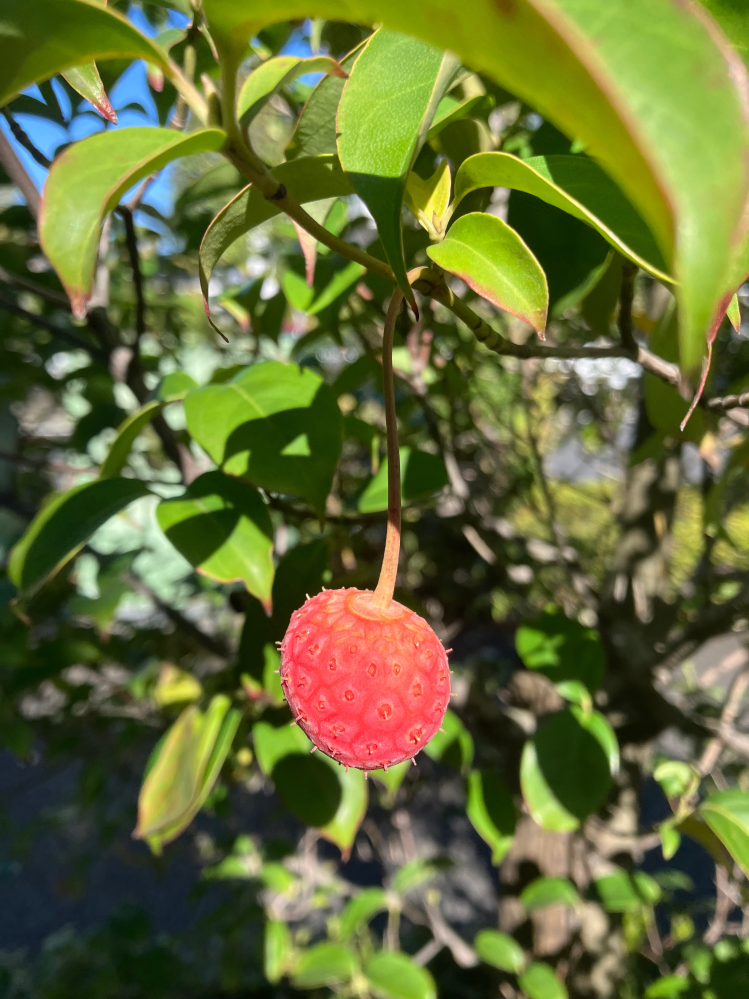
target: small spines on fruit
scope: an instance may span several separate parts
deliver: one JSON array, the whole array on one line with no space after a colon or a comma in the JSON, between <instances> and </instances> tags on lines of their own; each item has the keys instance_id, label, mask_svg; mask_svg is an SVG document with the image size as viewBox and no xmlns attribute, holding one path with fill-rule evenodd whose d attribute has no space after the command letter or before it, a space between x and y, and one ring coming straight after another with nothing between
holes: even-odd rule
<instances>
[{"instance_id":1,"label":"small spines on fruit","mask_svg":"<svg viewBox=\"0 0 749 999\"><path fill-rule=\"evenodd\" d=\"M296 721L318 749L345 765L369 771L391 766L418 754L439 728L450 700L449 670L445 650L431 627L415 613L393 600L385 611L374 605L370 591L343 589L324 591L311 598L293 614L281 647L281 679L284 692Z\"/></svg>"}]
</instances>

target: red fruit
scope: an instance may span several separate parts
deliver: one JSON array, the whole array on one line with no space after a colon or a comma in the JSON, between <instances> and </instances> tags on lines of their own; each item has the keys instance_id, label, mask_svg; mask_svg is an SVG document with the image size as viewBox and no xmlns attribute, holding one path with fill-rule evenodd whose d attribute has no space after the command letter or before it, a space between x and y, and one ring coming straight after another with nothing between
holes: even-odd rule
<instances>
[{"instance_id":1,"label":"red fruit","mask_svg":"<svg viewBox=\"0 0 749 999\"><path fill-rule=\"evenodd\" d=\"M450 699L450 680L446 653L435 633L421 617L393 600L385 610L373 603L371 592L351 588L321 592L307 601L292 617L281 647L281 678L285 695L298 724L319 749L342 764L367 771L389 767L412 757L427 744L440 726Z\"/></svg>"}]
</instances>

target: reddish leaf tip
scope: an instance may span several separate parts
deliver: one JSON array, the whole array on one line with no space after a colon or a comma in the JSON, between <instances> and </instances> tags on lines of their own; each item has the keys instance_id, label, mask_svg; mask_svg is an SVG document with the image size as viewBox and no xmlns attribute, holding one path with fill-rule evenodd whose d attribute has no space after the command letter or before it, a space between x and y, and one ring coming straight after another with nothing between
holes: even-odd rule
<instances>
[{"instance_id":1,"label":"reddish leaf tip","mask_svg":"<svg viewBox=\"0 0 749 999\"><path fill-rule=\"evenodd\" d=\"M79 320L85 319L87 312L87 307L89 296L82 292L77 292L69 291L68 295L71 305L71 309L75 318Z\"/></svg>"}]
</instances>

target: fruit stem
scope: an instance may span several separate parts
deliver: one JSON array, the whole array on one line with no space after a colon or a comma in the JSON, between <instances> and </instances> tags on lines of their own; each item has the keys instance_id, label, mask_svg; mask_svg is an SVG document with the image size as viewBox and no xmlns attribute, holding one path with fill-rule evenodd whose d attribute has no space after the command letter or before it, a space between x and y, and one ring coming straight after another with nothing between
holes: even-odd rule
<instances>
[{"instance_id":1,"label":"fruit stem","mask_svg":"<svg viewBox=\"0 0 749 999\"><path fill-rule=\"evenodd\" d=\"M393 293L386 315L383 336L383 352L382 356L387 442L388 476L388 517L385 547L379 579L372 600L379 608L386 609L392 601L398 567L401 532L401 482L392 357L395 324L404 296L399 287Z\"/></svg>"}]
</instances>

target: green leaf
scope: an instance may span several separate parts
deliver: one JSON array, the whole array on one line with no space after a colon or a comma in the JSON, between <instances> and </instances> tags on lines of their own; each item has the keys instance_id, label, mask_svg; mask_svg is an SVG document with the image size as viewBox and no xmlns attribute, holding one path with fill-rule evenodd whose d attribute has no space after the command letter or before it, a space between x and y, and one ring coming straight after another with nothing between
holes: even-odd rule
<instances>
[{"instance_id":1,"label":"green leaf","mask_svg":"<svg viewBox=\"0 0 749 999\"><path fill-rule=\"evenodd\" d=\"M474 941L474 948L482 961L500 970L516 974L521 972L525 966L526 960L523 949L510 935L494 930L483 930L478 933Z\"/></svg>"},{"instance_id":2,"label":"green leaf","mask_svg":"<svg viewBox=\"0 0 749 999\"><path fill-rule=\"evenodd\" d=\"M734 330L739 333L741 329L741 316L739 302L737 295L735 293L729 303L726 313L726 315Z\"/></svg>"},{"instance_id":3,"label":"green leaf","mask_svg":"<svg viewBox=\"0 0 749 999\"><path fill-rule=\"evenodd\" d=\"M419 966L407 955L401 952L389 951L380 951L369 960L364 969L365 976L374 995L383 999L436 999L437 994L434 980L427 970Z\"/></svg>"},{"instance_id":4,"label":"green leaf","mask_svg":"<svg viewBox=\"0 0 749 999\"><path fill-rule=\"evenodd\" d=\"M679 798L684 794L689 786L697 777L696 773L690 765L681 761L664 761L657 765L653 773L653 777L660 785L665 795L669 798Z\"/></svg>"},{"instance_id":5,"label":"green leaf","mask_svg":"<svg viewBox=\"0 0 749 999\"><path fill-rule=\"evenodd\" d=\"M433 861L421 858L404 864L396 873L392 880L391 889L399 895L404 895L435 877L442 865Z\"/></svg>"},{"instance_id":6,"label":"green leaf","mask_svg":"<svg viewBox=\"0 0 749 999\"><path fill-rule=\"evenodd\" d=\"M598 722L590 723L595 714L587 715L573 707L546 718L539 726L533 738L526 743L521 760L520 779L524 799L534 820L544 829L558 831L572 831L592 812L598 809L606 799L611 782L611 744L603 736Z\"/></svg>"},{"instance_id":7,"label":"green leaf","mask_svg":"<svg viewBox=\"0 0 749 999\"><path fill-rule=\"evenodd\" d=\"M576 908L580 902L580 898L573 884L567 878L547 877L539 877L530 883L520 894L520 900L527 911L532 912L551 906L560 905Z\"/></svg>"},{"instance_id":8,"label":"green leaf","mask_svg":"<svg viewBox=\"0 0 749 999\"><path fill-rule=\"evenodd\" d=\"M318 83L301 112L296 124L294 133L286 151L287 161L303 157L316 157L323 154L337 154L336 115L345 80L336 76L326 76ZM362 42L340 61L341 68L348 75L366 42Z\"/></svg>"},{"instance_id":9,"label":"green leaf","mask_svg":"<svg viewBox=\"0 0 749 999\"><path fill-rule=\"evenodd\" d=\"M714 793L701 804L699 812L710 828L724 845L738 865L749 877L749 793L736 788Z\"/></svg>"},{"instance_id":10,"label":"green leaf","mask_svg":"<svg viewBox=\"0 0 749 999\"><path fill-rule=\"evenodd\" d=\"M230 707L230 700L224 695L215 695L204 714L194 705L185 709L156 748L155 758L149 761L139 797L138 824L133 836L146 840L154 853L159 854L164 845L177 837L190 823L205 802L217 779L239 725L240 713Z\"/></svg>"},{"instance_id":11,"label":"green leaf","mask_svg":"<svg viewBox=\"0 0 749 999\"><path fill-rule=\"evenodd\" d=\"M200 476L189 485L182 496L161 501L155 514L160 527L174 547L202 574L223 583L242 581L249 592L258 598L270 613L274 568L272 556L273 534L268 508L257 491L253 487L219 471L211 471Z\"/></svg>"},{"instance_id":12,"label":"green leaf","mask_svg":"<svg viewBox=\"0 0 749 999\"><path fill-rule=\"evenodd\" d=\"M342 984L350 980L356 970L356 961L352 952L340 944L323 942L303 952L297 964L292 977L292 984L298 989L309 989Z\"/></svg>"},{"instance_id":13,"label":"green leaf","mask_svg":"<svg viewBox=\"0 0 749 999\"><path fill-rule=\"evenodd\" d=\"M405 204L432 238L439 238L444 231L446 214L450 198L451 179L449 163L446 159L440 162L431 177L425 180L412 170L408 176L404 198Z\"/></svg>"},{"instance_id":14,"label":"green leaf","mask_svg":"<svg viewBox=\"0 0 749 999\"><path fill-rule=\"evenodd\" d=\"M528 967L518 978L518 984L529 999L568 999L568 992L564 984L556 975L553 969L547 964L543 962L533 962Z\"/></svg>"},{"instance_id":15,"label":"green leaf","mask_svg":"<svg viewBox=\"0 0 749 999\"><path fill-rule=\"evenodd\" d=\"M129 456L134 442L141 432L163 408L164 402L155 399L129 415L120 425L117 429L117 434L100 469L99 478L104 479L119 475Z\"/></svg>"},{"instance_id":16,"label":"green leaf","mask_svg":"<svg viewBox=\"0 0 749 999\"><path fill-rule=\"evenodd\" d=\"M348 76L336 60L328 56L314 56L310 58L303 58L295 56L277 56L267 60L250 73L241 88L237 100L237 118L246 126L261 109L274 93L301 76L310 73L323 73L344 79Z\"/></svg>"},{"instance_id":17,"label":"green leaf","mask_svg":"<svg viewBox=\"0 0 749 999\"><path fill-rule=\"evenodd\" d=\"M474 770L468 776L468 797L466 809L467 817L478 834L492 848L492 863L499 866L513 843L516 823L516 810L512 798L504 784L491 770Z\"/></svg>"},{"instance_id":18,"label":"green leaf","mask_svg":"<svg viewBox=\"0 0 749 999\"><path fill-rule=\"evenodd\" d=\"M427 141L432 139L452 123L472 116L482 110L489 110L493 105L493 101L485 95L477 95L460 101L448 93L442 100L438 106L433 122L427 134Z\"/></svg>"},{"instance_id":19,"label":"green leaf","mask_svg":"<svg viewBox=\"0 0 749 999\"><path fill-rule=\"evenodd\" d=\"M199 268L201 287L204 299L207 304L210 277L219 259L233 243L255 227L279 214L280 209L249 184L235 196L215 217L206 231L201 244L199 258ZM336 155L305 158L282 164L274 169L274 177L284 185L291 196L301 203L318 201L353 193Z\"/></svg>"},{"instance_id":20,"label":"green leaf","mask_svg":"<svg viewBox=\"0 0 749 999\"><path fill-rule=\"evenodd\" d=\"M73 89L86 100L107 120L113 124L117 124L117 116L108 98L95 62L91 62L86 64L69 69L62 74Z\"/></svg>"},{"instance_id":21,"label":"green leaf","mask_svg":"<svg viewBox=\"0 0 749 999\"><path fill-rule=\"evenodd\" d=\"M376 223L382 247L400 286L409 302L415 301L407 278L401 227L401 212L407 176L424 141L438 104L460 65L454 56L402 34L382 29L372 35L353 67L343 90L338 110L338 149L341 163L354 189L368 207Z\"/></svg>"},{"instance_id":22,"label":"green leaf","mask_svg":"<svg viewBox=\"0 0 749 999\"><path fill-rule=\"evenodd\" d=\"M667 861L673 858L677 852L681 844L681 835L670 822L665 822L661 824L659 831L661 839L663 859Z\"/></svg>"},{"instance_id":23,"label":"green leaf","mask_svg":"<svg viewBox=\"0 0 749 999\"><path fill-rule=\"evenodd\" d=\"M310 315L316 315L334 302L352 286L367 270L364 266L355 262L349 262L337 272L326 286L305 310Z\"/></svg>"},{"instance_id":24,"label":"green leaf","mask_svg":"<svg viewBox=\"0 0 749 999\"><path fill-rule=\"evenodd\" d=\"M505 152L478 153L464 161L456 174L454 203L456 207L464 197L472 191L487 187L505 187L532 195L588 224L626 257L663 280L671 281L661 252L646 223L625 195L593 160L580 155L564 155L540 156L522 160Z\"/></svg>"},{"instance_id":25,"label":"green leaf","mask_svg":"<svg viewBox=\"0 0 749 999\"><path fill-rule=\"evenodd\" d=\"M655 982L647 988L644 995L644 999L674 999L690 989L689 978L679 975L667 975Z\"/></svg>"},{"instance_id":26,"label":"green leaf","mask_svg":"<svg viewBox=\"0 0 749 999\"><path fill-rule=\"evenodd\" d=\"M592 693L600 686L605 668L605 656L597 632L585 627L561 614L545 614L534 622L521 626L516 633L516 649L525 666L540 671L555 683L571 680L581 681Z\"/></svg>"},{"instance_id":27,"label":"green leaf","mask_svg":"<svg viewBox=\"0 0 749 999\"><path fill-rule=\"evenodd\" d=\"M537 260L516 232L498 217L484 213L470 213L461 217L452 225L443 241L426 249L429 256L439 266L460 278L479 295L530 324L537 333L542 334L546 325L549 297L546 278Z\"/></svg>"},{"instance_id":28,"label":"green leaf","mask_svg":"<svg viewBox=\"0 0 749 999\"><path fill-rule=\"evenodd\" d=\"M387 910L387 894L382 888L374 887L362 890L348 902L340 916L339 933L341 940L345 942L349 940L378 913Z\"/></svg>"},{"instance_id":29,"label":"green leaf","mask_svg":"<svg viewBox=\"0 0 749 999\"><path fill-rule=\"evenodd\" d=\"M620 913L639 911L644 905L651 905L657 903L661 896L661 892L656 882L642 872L636 872L634 876L630 876L627 872L620 870L612 874L603 876L595 880L595 886L604 908L609 912Z\"/></svg>"},{"instance_id":30,"label":"green leaf","mask_svg":"<svg viewBox=\"0 0 749 999\"><path fill-rule=\"evenodd\" d=\"M33 84L48 79L61 71L80 66L95 58L108 59L143 59L162 66L167 62L165 53L154 43L139 33L124 16L108 8L75 0L4 0L0 32L0 106L7 104L14 96Z\"/></svg>"},{"instance_id":31,"label":"green leaf","mask_svg":"<svg viewBox=\"0 0 749 999\"><path fill-rule=\"evenodd\" d=\"M725 34L741 56L745 63L749 66L749 13L743 0L698 0L710 13L718 23Z\"/></svg>"},{"instance_id":32,"label":"green leaf","mask_svg":"<svg viewBox=\"0 0 749 999\"><path fill-rule=\"evenodd\" d=\"M85 483L50 499L37 515L21 539L12 550L9 565L9 577L24 596L31 596L82 547L99 527L130 503L149 494L148 487L137 480L114 477Z\"/></svg>"},{"instance_id":33,"label":"green leaf","mask_svg":"<svg viewBox=\"0 0 749 999\"><path fill-rule=\"evenodd\" d=\"M287 808L305 824L320 829L333 822L343 800L342 787L337 775L327 763L323 753L310 754L311 745L304 753L289 753L275 764L271 776L277 792Z\"/></svg>"},{"instance_id":34,"label":"green leaf","mask_svg":"<svg viewBox=\"0 0 749 999\"><path fill-rule=\"evenodd\" d=\"M357 833L366 814L368 803L368 785L364 773L360 770L352 768L347 769L326 757L322 757L334 770L341 787L341 799L335 814L320 830L323 837L337 846L341 851L344 861L348 859Z\"/></svg>"},{"instance_id":35,"label":"green leaf","mask_svg":"<svg viewBox=\"0 0 749 999\"><path fill-rule=\"evenodd\" d=\"M455 713L448 709L443 719L442 726L443 731L437 732L426 746L424 751L431 758L459 768L465 772L470 766L474 756L474 749L472 737L461 720Z\"/></svg>"},{"instance_id":36,"label":"green leaf","mask_svg":"<svg viewBox=\"0 0 749 999\"><path fill-rule=\"evenodd\" d=\"M214 128L183 134L172 129L138 127L98 133L72 145L54 162L45 186L41 208L39 234L43 249L66 289L75 315L82 319L92 290L101 225L105 214L115 207L123 194L139 180L177 158L196 153L220 150L225 140L224 133Z\"/></svg>"},{"instance_id":37,"label":"green leaf","mask_svg":"<svg viewBox=\"0 0 749 999\"><path fill-rule=\"evenodd\" d=\"M473 7L457 14L453 0L428 0L416 6L396 0L279 0L266 10L239 0L205 0L204 9L214 37L222 48L237 54L262 25L291 17L321 17L385 23L391 30L409 32L441 48L450 48L475 71L484 72L584 146L628 196L654 234L670 271L679 283L681 360L685 370L697 367L705 349L705 334L726 292L737 289L728 287L732 248L738 241L749 180L749 135L744 116L747 88L744 74L721 36L693 14L691 5L663 0L608 0L605 5L587 0L516 0Z\"/></svg>"},{"instance_id":38,"label":"green leaf","mask_svg":"<svg viewBox=\"0 0 749 999\"><path fill-rule=\"evenodd\" d=\"M291 935L288 925L284 922L277 920L267 920L264 931L264 974L268 981L274 984L278 983L283 976L289 964L292 947Z\"/></svg>"},{"instance_id":39,"label":"green leaf","mask_svg":"<svg viewBox=\"0 0 749 999\"><path fill-rule=\"evenodd\" d=\"M321 513L324 509L342 445L342 423L340 411L330 388L313 371L277 362L269 362L248 367L226 383L195 389L186 396L184 402L188 431L225 473L246 478L264 489L297 495L307 500Z\"/></svg>"},{"instance_id":40,"label":"green leaf","mask_svg":"<svg viewBox=\"0 0 749 999\"><path fill-rule=\"evenodd\" d=\"M403 503L408 503L435 493L444 488L449 481L444 463L439 456L406 447L399 448L401 471L401 495ZM368 483L358 501L358 508L361 513L379 512L387 509L387 485L388 463L386 458L381 464L376 474Z\"/></svg>"}]
</instances>

